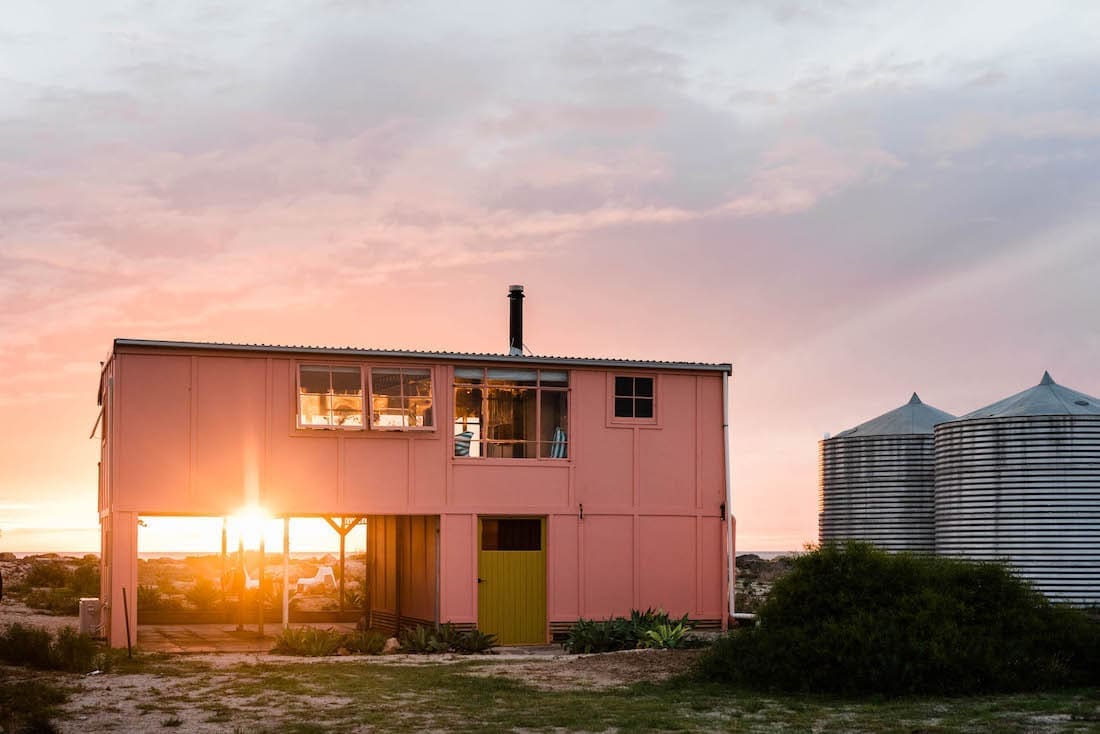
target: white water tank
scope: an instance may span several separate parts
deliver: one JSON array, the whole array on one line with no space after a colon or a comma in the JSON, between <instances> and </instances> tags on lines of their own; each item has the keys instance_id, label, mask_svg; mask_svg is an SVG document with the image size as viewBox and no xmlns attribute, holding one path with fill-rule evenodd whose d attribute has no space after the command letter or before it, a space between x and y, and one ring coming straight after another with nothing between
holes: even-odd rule
<instances>
[{"instance_id":1,"label":"white water tank","mask_svg":"<svg viewBox=\"0 0 1100 734\"><path fill-rule=\"evenodd\" d=\"M79 633L93 637L97 637L101 636L101 612L100 603L98 598L80 598L78 607L79 611Z\"/></svg>"},{"instance_id":2,"label":"white water tank","mask_svg":"<svg viewBox=\"0 0 1100 734\"><path fill-rule=\"evenodd\" d=\"M937 554L975 559L1004 561L1052 600L1091 605L1100 604L1100 400L1059 385L1045 372L1039 385L935 428L935 545Z\"/></svg>"},{"instance_id":3,"label":"white water tank","mask_svg":"<svg viewBox=\"0 0 1100 734\"><path fill-rule=\"evenodd\" d=\"M952 420L955 416L925 404L915 393L905 405L820 442L819 540L823 543L856 540L867 541L889 552L908 551L932 553L934 548L933 507L933 428L937 423Z\"/></svg>"}]
</instances>

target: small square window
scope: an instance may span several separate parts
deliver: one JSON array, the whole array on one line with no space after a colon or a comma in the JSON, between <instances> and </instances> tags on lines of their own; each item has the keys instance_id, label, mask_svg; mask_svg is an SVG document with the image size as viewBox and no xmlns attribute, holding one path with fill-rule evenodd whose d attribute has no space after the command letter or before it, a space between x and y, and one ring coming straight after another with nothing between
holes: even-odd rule
<instances>
[{"instance_id":1,"label":"small square window","mask_svg":"<svg viewBox=\"0 0 1100 734\"><path fill-rule=\"evenodd\" d=\"M654 409L654 377L615 376L614 415L617 418L653 419L655 414Z\"/></svg>"}]
</instances>

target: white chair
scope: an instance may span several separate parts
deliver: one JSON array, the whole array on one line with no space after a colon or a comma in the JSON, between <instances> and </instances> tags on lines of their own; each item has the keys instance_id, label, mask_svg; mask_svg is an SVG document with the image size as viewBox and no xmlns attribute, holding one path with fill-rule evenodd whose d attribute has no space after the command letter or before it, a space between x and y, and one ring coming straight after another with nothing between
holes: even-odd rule
<instances>
[{"instance_id":1,"label":"white chair","mask_svg":"<svg viewBox=\"0 0 1100 734\"><path fill-rule=\"evenodd\" d=\"M329 566L320 566L313 577L299 578L296 583L296 589L297 593L306 593L318 588L326 590L330 590L334 589L336 585L336 581L333 569Z\"/></svg>"}]
</instances>

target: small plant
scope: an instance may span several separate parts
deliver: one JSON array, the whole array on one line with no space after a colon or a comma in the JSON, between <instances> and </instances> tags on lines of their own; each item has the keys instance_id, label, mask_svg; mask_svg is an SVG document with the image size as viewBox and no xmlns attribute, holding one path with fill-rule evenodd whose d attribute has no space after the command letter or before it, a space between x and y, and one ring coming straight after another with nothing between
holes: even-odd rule
<instances>
[{"instance_id":1,"label":"small plant","mask_svg":"<svg viewBox=\"0 0 1100 734\"><path fill-rule=\"evenodd\" d=\"M474 629L457 635L452 642L452 649L456 652L467 654L481 654L489 652L497 645L496 635L483 633L476 629Z\"/></svg>"},{"instance_id":2,"label":"small plant","mask_svg":"<svg viewBox=\"0 0 1100 734\"><path fill-rule=\"evenodd\" d=\"M421 624L414 628L402 630L399 636L399 641L403 652L431 654L446 652L450 649L450 643L443 641L430 629Z\"/></svg>"},{"instance_id":3,"label":"small plant","mask_svg":"<svg viewBox=\"0 0 1100 734\"><path fill-rule=\"evenodd\" d=\"M650 609L643 611L633 610L629 618L618 617L606 620L589 620L581 619L570 628L562 645L567 652L575 654L608 652L645 647L682 647L686 635L692 628L686 614L676 622L672 621L666 611ZM648 633L658 631L656 639Z\"/></svg>"},{"instance_id":4,"label":"small plant","mask_svg":"<svg viewBox=\"0 0 1100 734\"><path fill-rule=\"evenodd\" d=\"M162 727L170 728L174 728L182 726L183 722L178 716L174 716L161 722Z\"/></svg>"},{"instance_id":5,"label":"small plant","mask_svg":"<svg viewBox=\"0 0 1100 734\"><path fill-rule=\"evenodd\" d=\"M16 623L6 626L0 634L0 659L10 664L45 670L60 670L70 672L85 673L95 669L101 656L99 646L90 636L78 634L72 627L64 627L54 636L48 629Z\"/></svg>"},{"instance_id":6,"label":"small plant","mask_svg":"<svg viewBox=\"0 0 1100 734\"><path fill-rule=\"evenodd\" d=\"M208 611L217 608L221 599L221 591L209 578L198 578L195 583L194 586L185 593L185 597L197 610L204 611Z\"/></svg>"},{"instance_id":7,"label":"small plant","mask_svg":"<svg viewBox=\"0 0 1100 734\"><path fill-rule=\"evenodd\" d=\"M365 630L367 631L358 632L345 636L344 646L349 652L377 655L381 654L385 646L386 640L386 635L376 630Z\"/></svg>"},{"instance_id":8,"label":"small plant","mask_svg":"<svg viewBox=\"0 0 1100 734\"><path fill-rule=\"evenodd\" d=\"M332 629L318 629L307 627L300 628L289 628L285 630L277 637L272 653L313 657L333 655L344 645L345 640L344 636Z\"/></svg>"},{"instance_id":9,"label":"small plant","mask_svg":"<svg viewBox=\"0 0 1100 734\"><path fill-rule=\"evenodd\" d=\"M157 587L139 585L137 588L137 608L142 611L159 611L179 609L181 605L177 600L167 596L160 591Z\"/></svg>"}]
</instances>

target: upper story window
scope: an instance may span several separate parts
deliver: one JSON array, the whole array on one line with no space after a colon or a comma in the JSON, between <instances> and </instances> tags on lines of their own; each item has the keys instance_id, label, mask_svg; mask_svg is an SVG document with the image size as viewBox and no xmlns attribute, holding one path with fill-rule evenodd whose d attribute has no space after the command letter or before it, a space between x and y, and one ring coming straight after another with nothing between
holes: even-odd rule
<instances>
[{"instance_id":1,"label":"upper story window","mask_svg":"<svg viewBox=\"0 0 1100 734\"><path fill-rule=\"evenodd\" d=\"M433 402L431 370L427 368L370 368L371 399L371 427L376 429L393 430L430 429L434 427L432 406Z\"/></svg>"},{"instance_id":2,"label":"upper story window","mask_svg":"<svg viewBox=\"0 0 1100 734\"><path fill-rule=\"evenodd\" d=\"M527 458L566 459L568 455L568 372L547 370L500 368L455 368L454 445L455 456L498 458Z\"/></svg>"},{"instance_id":3,"label":"upper story window","mask_svg":"<svg viewBox=\"0 0 1100 734\"><path fill-rule=\"evenodd\" d=\"M298 387L298 427L314 427L356 429L362 430L364 426L364 394L362 372L358 366L303 364L299 366Z\"/></svg>"},{"instance_id":4,"label":"upper story window","mask_svg":"<svg viewBox=\"0 0 1100 734\"><path fill-rule=\"evenodd\" d=\"M614 379L614 418L653 420L655 416L655 406L654 377L616 375Z\"/></svg>"}]
</instances>

